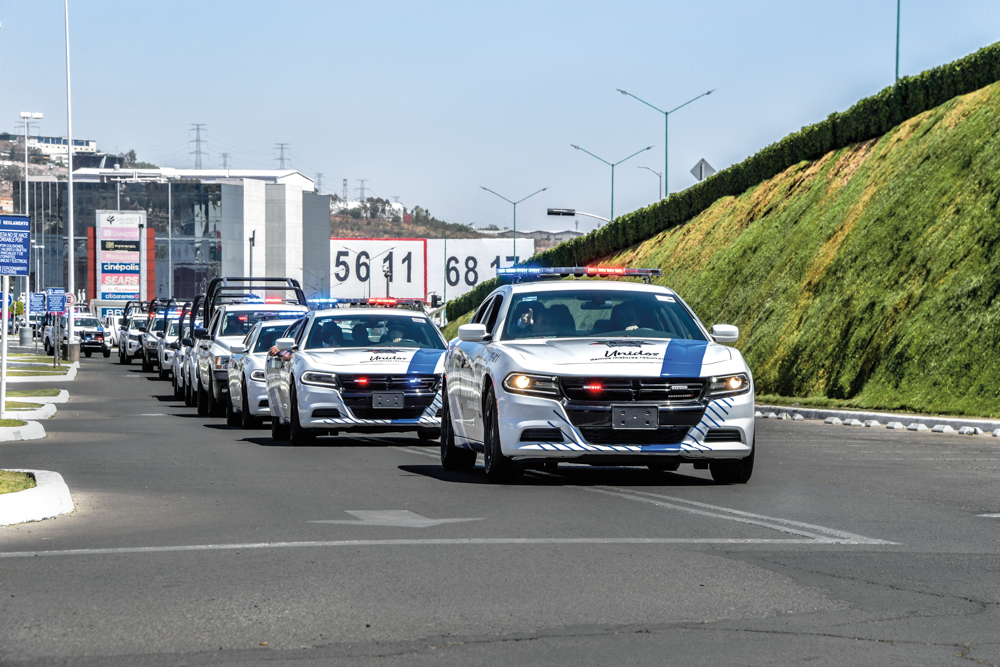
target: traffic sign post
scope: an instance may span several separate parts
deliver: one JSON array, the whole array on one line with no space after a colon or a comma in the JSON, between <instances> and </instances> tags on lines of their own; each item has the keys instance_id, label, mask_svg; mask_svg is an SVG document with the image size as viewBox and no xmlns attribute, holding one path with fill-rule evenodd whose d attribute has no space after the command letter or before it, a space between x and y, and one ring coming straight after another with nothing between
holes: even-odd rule
<instances>
[{"instance_id":1,"label":"traffic sign post","mask_svg":"<svg viewBox=\"0 0 1000 667\"><path fill-rule=\"evenodd\" d=\"M29 300L29 313L34 312L36 316L34 325L31 324L30 317L27 318L28 324L32 329L32 334L35 344L35 354L37 354L38 340L39 336L37 330L41 322L41 316L45 309L45 292L30 293Z\"/></svg>"},{"instance_id":2,"label":"traffic sign post","mask_svg":"<svg viewBox=\"0 0 1000 667\"><path fill-rule=\"evenodd\" d=\"M66 311L66 305L67 295L65 289L61 288L48 288L46 291L46 312L55 315L60 315ZM59 317L55 317L53 323L53 367L56 367L61 355L61 348L62 334L59 324Z\"/></svg>"},{"instance_id":3,"label":"traffic sign post","mask_svg":"<svg viewBox=\"0 0 1000 667\"><path fill-rule=\"evenodd\" d=\"M2 299L2 318L3 322L2 343L0 343L0 419L5 419L6 407L7 356L10 305L11 301L9 282L9 276L29 276L30 236L30 217L17 215L0 215L0 274L2 278L0 289L8 298Z\"/></svg>"}]
</instances>

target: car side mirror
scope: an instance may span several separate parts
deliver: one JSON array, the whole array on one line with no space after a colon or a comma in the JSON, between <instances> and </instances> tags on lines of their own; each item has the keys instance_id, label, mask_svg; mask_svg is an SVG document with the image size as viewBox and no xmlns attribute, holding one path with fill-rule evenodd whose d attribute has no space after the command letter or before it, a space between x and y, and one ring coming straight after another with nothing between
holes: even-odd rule
<instances>
[{"instance_id":1,"label":"car side mirror","mask_svg":"<svg viewBox=\"0 0 1000 667\"><path fill-rule=\"evenodd\" d=\"M281 351L288 351L292 350L296 347L295 338L280 338L275 342L275 346Z\"/></svg>"},{"instance_id":2,"label":"car side mirror","mask_svg":"<svg viewBox=\"0 0 1000 667\"><path fill-rule=\"evenodd\" d=\"M157 332L156 335L159 338L164 338L164 333L162 332Z\"/></svg>"},{"instance_id":3,"label":"car side mirror","mask_svg":"<svg viewBox=\"0 0 1000 667\"><path fill-rule=\"evenodd\" d=\"M232 344L230 347L230 351L232 355L244 354L246 351L246 347L242 344Z\"/></svg>"},{"instance_id":4,"label":"car side mirror","mask_svg":"<svg viewBox=\"0 0 1000 667\"><path fill-rule=\"evenodd\" d=\"M481 342L487 335L486 327L482 324L467 324L459 326L458 331L458 336L461 341L470 342Z\"/></svg>"},{"instance_id":5,"label":"car side mirror","mask_svg":"<svg viewBox=\"0 0 1000 667\"><path fill-rule=\"evenodd\" d=\"M167 348L173 350L178 350L180 345L176 342L172 342L167 344Z\"/></svg>"},{"instance_id":6,"label":"car side mirror","mask_svg":"<svg viewBox=\"0 0 1000 667\"><path fill-rule=\"evenodd\" d=\"M207 340L211 338L210 334L208 330L203 328L195 328L193 332L194 338L200 340Z\"/></svg>"},{"instance_id":7,"label":"car side mirror","mask_svg":"<svg viewBox=\"0 0 1000 667\"><path fill-rule=\"evenodd\" d=\"M188 337L186 337L181 340L182 344L187 347L193 347L193 342L192 338Z\"/></svg>"},{"instance_id":8,"label":"car side mirror","mask_svg":"<svg viewBox=\"0 0 1000 667\"><path fill-rule=\"evenodd\" d=\"M732 343L737 341L739 337L739 331L737 326L722 324L717 324L712 327L711 331L712 335L716 342L721 343Z\"/></svg>"}]
</instances>

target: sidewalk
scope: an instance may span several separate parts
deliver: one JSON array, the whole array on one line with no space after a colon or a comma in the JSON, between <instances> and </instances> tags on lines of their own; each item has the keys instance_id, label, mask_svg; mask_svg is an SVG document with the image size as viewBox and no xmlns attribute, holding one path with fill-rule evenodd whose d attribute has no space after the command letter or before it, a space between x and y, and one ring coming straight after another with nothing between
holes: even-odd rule
<instances>
[{"instance_id":1,"label":"sidewalk","mask_svg":"<svg viewBox=\"0 0 1000 667\"><path fill-rule=\"evenodd\" d=\"M957 431L963 427L978 428L985 432L993 432L1000 429L1000 421L983 419L940 416L928 416L883 412L852 410L818 409L814 408L759 404L755 409L765 417L772 412L778 415L786 413L793 418L797 414L806 419L814 419L825 420L832 417L845 421L854 419L864 422L872 420L878 421L884 426L889 422L899 422L908 427L911 424L922 424L932 430L934 426L947 425Z\"/></svg>"}]
</instances>

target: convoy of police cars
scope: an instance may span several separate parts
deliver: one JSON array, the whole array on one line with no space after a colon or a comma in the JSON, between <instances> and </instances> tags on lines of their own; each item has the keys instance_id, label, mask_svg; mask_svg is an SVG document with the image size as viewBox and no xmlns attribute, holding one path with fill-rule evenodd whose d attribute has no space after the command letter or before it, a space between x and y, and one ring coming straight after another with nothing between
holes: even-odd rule
<instances>
[{"instance_id":1,"label":"convoy of police cars","mask_svg":"<svg viewBox=\"0 0 1000 667\"><path fill-rule=\"evenodd\" d=\"M487 478L499 482L515 479L523 470L572 463L602 466L645 466L654 471L676 470L682 462L709 470L717 483L747 483L753 471L755 449L753 375L739 351L724 344L737 341L737 327L719 324L707 330L692 309L672 290L650 284L660 270L598 267L499 268L502 285L485 298L468 324L458 327L458 337L448 343L415 299L306 299L297 281L284 278L217 278L191 303L129 302L117 324L119 363L141 360L144 368L172 381L174 397L206 416L225 416L229 426L253 429L269 421L273 440L297 446L315 443L318 436L411 431L422 440L439 439L444 469L471 470L481 452ZM100 336L105 356L110 356L110 337ZM641 283L600 278L643 278Z\"/></svg>"}]
</instances>

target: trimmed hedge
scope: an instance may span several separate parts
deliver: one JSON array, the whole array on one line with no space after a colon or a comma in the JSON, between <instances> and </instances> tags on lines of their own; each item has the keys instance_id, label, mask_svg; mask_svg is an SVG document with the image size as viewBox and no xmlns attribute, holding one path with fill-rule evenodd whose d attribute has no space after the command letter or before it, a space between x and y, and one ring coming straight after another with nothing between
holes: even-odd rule
<instances>
[{"instance_id":1,"label":"trimmed hedge","mask_svg":"<svg viewBox=\"0 0 1000 667\"><path fill-rule=\"evenodd\" d=\"M682 224L699 214L720 198L738 195L801 162L815 160L829 152L881 136L901 123L957 96L972 92L1000 80L1000 41L957 61L926 71L916 76L901 78L897 84L859 102L843 113L832 113L822 122L806 127L763 149L754 155L663 201L621 216L598 230L563 243L530 259L531 265L550 266L571 266L585 263L629 247L647 239L662 231ZM447 303L447 315L450 321L473 309L499 284L495 278L478 285L473 291Z\"/></svg>"}]
</instances>

